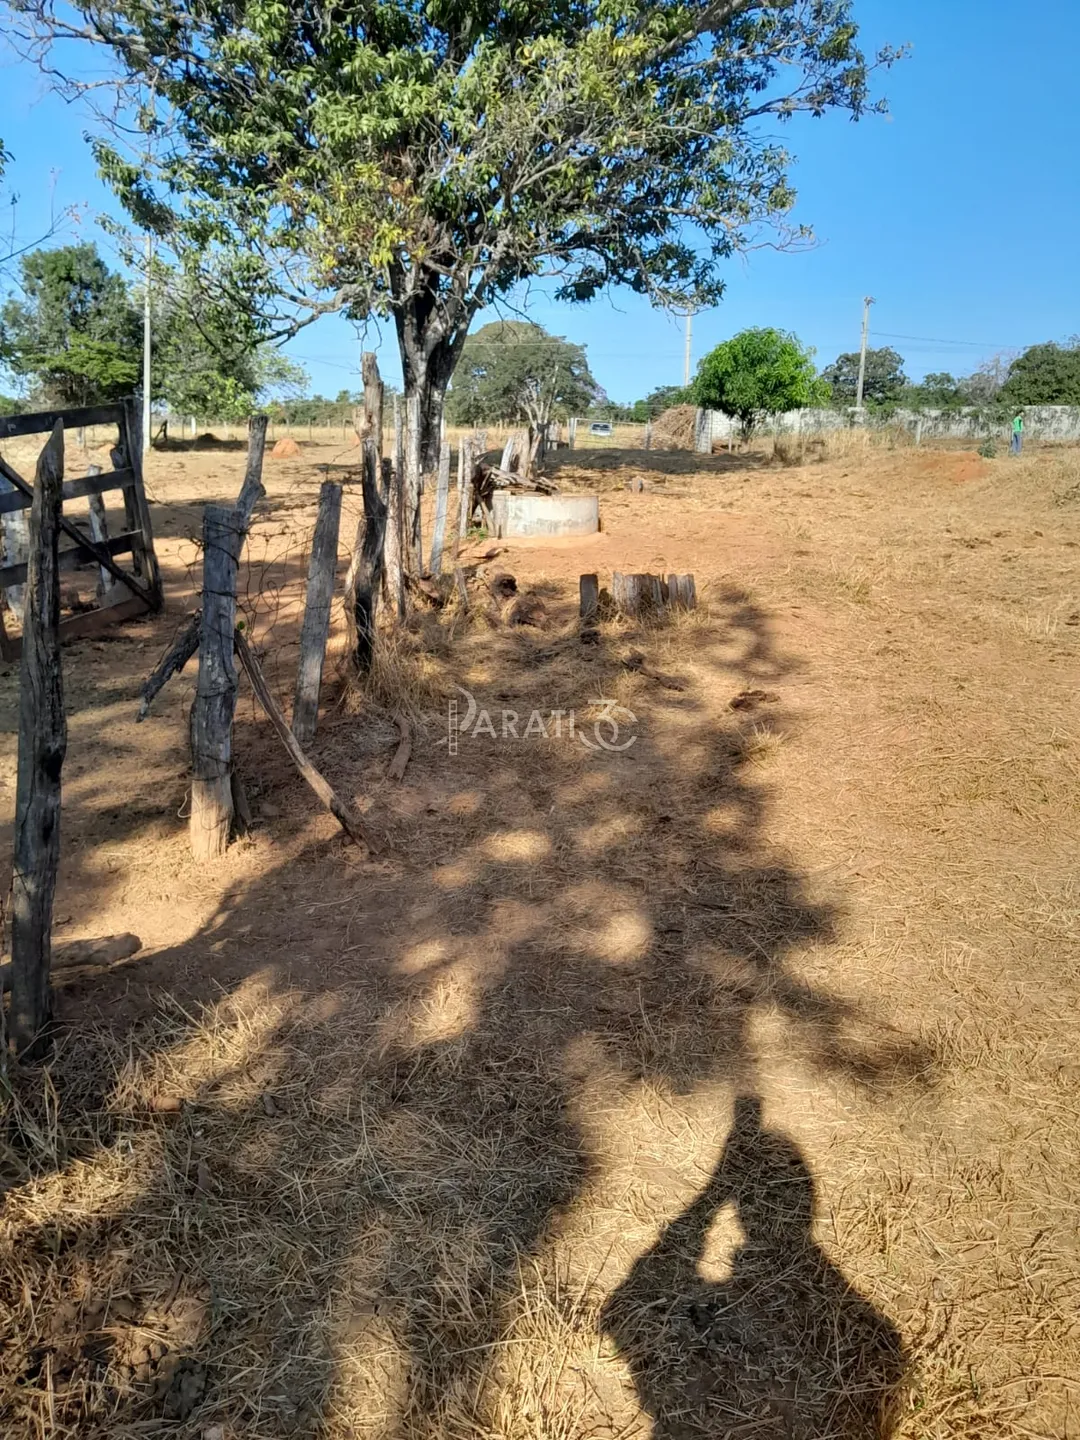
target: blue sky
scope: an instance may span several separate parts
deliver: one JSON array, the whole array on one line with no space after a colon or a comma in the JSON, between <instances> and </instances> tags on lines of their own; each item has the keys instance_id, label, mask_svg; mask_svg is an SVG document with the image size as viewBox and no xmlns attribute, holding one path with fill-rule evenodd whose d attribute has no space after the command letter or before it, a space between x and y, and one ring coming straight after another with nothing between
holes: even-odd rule
<instances>
[{"instance_id":1,"label":"blue sky","mask_svg":"<svg viewBox=\"0 0 1080 1440\"><path fill-rule=\"evenodd\" d=\"M794 219L813 224L819 243L801 255L760 250L731 262L725 301L694 320L694 358L746 325L778 325L816 348L820 364L858 344L863 294L874 294L873 343L895 345L913 378L941 368L964 374L995 352L1080 332L1080 107L1075 102L1080 10L1077 0L1044 0L1018 14L1013 0L855 0L866 45L910 42L912 56L880 79L892 115L860 122L799 120L782 135L799 160L792 175L800 196ZM38 74L7 53L0 68L0 136L15 158L7 178L19 198L13 225L21 239L34 239L53 208L83 207L78 233L110 248L94 217L114 207L98 180L83 137L88 117L48 93ZM587 347L593 373L613 398L626 402L682 377L682 324L624 291L583 306L556 305L538 286L526 300L529 317ZM354 326L329 317L308 329L287 347L311 375L312 390L327 394L357 386L359 344ZM379 358L388 379L399 378L394 337L384 328Z\"/></svg>"}]
</instances>

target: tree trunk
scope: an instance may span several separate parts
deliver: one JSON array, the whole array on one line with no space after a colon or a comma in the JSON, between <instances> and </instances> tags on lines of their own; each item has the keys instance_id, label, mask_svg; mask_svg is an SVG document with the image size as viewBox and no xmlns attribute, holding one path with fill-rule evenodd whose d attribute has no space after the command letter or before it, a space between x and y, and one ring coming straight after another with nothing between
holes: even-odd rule
<instances>
[{"instance_id":1,"label":"tree trunk","mask_svg":"<svg viewBox=\"0 0 1080 1440\"><path fill-rule=\"evenodd\" d=\"M384 546L384 572L386 592L392 618L396 621L401 621L404 617L403 539L404 529L404 423L401 396L395 395L393 399L394 431L393 461L387 499L387 525Z\"/></svg>"},{"instance_id":2,"label":"tree trunk","mask_svg":"<svg viewBox=\"0 0 1080 1440\"><path fill-rule=\"evenodd\" d=\"M364 401L362 485L365 517L358 531L356 546L346 583L346 614L355 666L361 674L370 670L374 653L376 612L382 576L387 520L387 494L389 486L383 472L382 449L382 418L383 388L374 353L366 351L363 357Z\"/></svg>"},{"instance_id":3,"label":"tree trunk","mask_svg":"<svg viewBox=\"0 0 1080 1440\"><path fill-rule=\"evenodd\" d=\"M420 508L423 488L421 398L416 391L406 391L405 401L404 489L405 495L404 518L404 559L407 573L418 577L423 571L421 519Z\"/></svg>"}]
</instances>

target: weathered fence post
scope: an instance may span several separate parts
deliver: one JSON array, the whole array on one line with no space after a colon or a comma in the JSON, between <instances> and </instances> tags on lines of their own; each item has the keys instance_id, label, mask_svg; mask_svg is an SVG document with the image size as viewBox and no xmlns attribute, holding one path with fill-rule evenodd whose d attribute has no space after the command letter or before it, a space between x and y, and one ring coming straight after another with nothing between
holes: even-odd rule
<instances>
[{"instance_id":1,"label":"weathered fence post","mask_svg":"<svg viewBox=\"0 0 1080 1440\"><path fill-rule=\"evenodd\" d=\"M436 489L436 501L430 557L430 574L438 576L441 566L449 497L451 451L449 443L444 438L441 444Z\"/></svg>"},{"instance_id":2,"label":"weathered fence post","mask_svg":"<svg viewBox=\"0 0 1080 1440\"><path fill-rule=\"evenodd\" d=\"M58 549L64 463L63 423L58 421L39 459L29 523L28 570L24 598L19 705L18 766L12 888L12 988L10 1032L16 1052L32 1060L39 1057L50 1012L50 984L52 912L60 845L61 772L67 743L59 643L59 582Z\"/></svg>"},{"instance_id":3,"label":"weathered fence post","mask_svg":"<svg viewBox=\"0 0 1080 1440\"><path fill-rule=\"evenodd\" d=\"M2 517L3 559L8 564L24 563L27 559L29 540L29 517L26 509L5 512ZM21 619L23 610L25 585L9 585L5 591L8 607L17 618ZM16 492L16 488L6 477L0 474L0 495Z\"/></svg>"},{"instance_id":4,"label":"weathered fence post","mask_svg":"<svg viewBox=\"0 0 1080 1440\"><path fill-rule=\"evenodd\" d=\"M143 472L143 448L141 404L136 396L123 402L123 415L120 431L120 445L126 465L133 473L134 481L122 490L125 510L125 523L130 531L137 532L137 538L132 541L132 557L134 571L142 580L154 603L154 608L159 609L163 602L162 584L154 546L151 517L146 499Z\"/></svg>"},{"instance_id":5,"label":"weathered fence post","mask_svg":"<svg viewBox=\"0 0 1080 1440\"><path fill-rule=\"evenodd\" d=\"M695 412L694 433L694 448L696 453L708 455L711 451L711 435L710 414L708 410L699 407Z\"/></svg>"},{"instance_id":6,"label":"weathered fence post","mask_svg":"<svg viewBox=\"0 0 1080 1440\"><path fill-rule=\"evenodd\" d=\"M570 417L567 424L568 440L568 449L572 451L575 447L577 428L577 417Z\"/></svg>"},{"instance_id":7,"label":"weathered fence post","mask_svg":"<svg viewBox=\"0 0 1080 1440\"><path fill-rule=\"evenodd\" d=\"M457 533L459 542L467 537L472 509L472 477L473 465L472 442L464 436L460 442L458 472L458 524Z\"/></svg>"},{"instance_id":8,"label":"weathered fence post","mask_svg":"<svg viewBox=\"0 0 1080 1440\"><path fill-rule=\"evenodd\" d=\"M579 575L579 614L581 619L589 623L593 622L597 619L599 610L599 592L598 575L593 573Z\"/></svg>"},{"instance_id":9,"label":"weathered fence post","mask_svg":"<svg viewBox=\"0 0 1080 1440\"><path fill-rule=\"evenodd\" d=\"M342 498L341 486L332 481L324 481L320 488L318 509L309 564L305 612L301 631L299 664L291 727L298 742L306 746L314 736L317 726L320 689L333 599Z\"/></svg>"},{"instance_id":10,"label":"weathered fence post","mask_svg":"<svg viewBox=\"0 0 1080 1440\"><path fill-rule=\"evenodd\" d=\"M233 819L231 740L237 683L234 655L237 568L243 536L234 508L220 505L206 505L203 517L203 557L204 565L198 682L191 713L191 738L193 771L189 837L194 859L202 861L219 858L226 851Z\"/></svg>"},{"instance_id":11,"label":"weathered fence post","mask_svg":"<svg viewBox=\"0 0 1080 1440\"><path fill-rule=\"evenodd\" d=\"M93 541L100 545L107 545L108 541L107 515L104 499L100 493L93 493L88 498L90 534ZM99 567L99 575L96 591L98 597L104 595L113 582L109 571L103 567ZM95 476L102 473L101 466L92 464L87 467L87 476Z\"/></svg>"}]
</instances>

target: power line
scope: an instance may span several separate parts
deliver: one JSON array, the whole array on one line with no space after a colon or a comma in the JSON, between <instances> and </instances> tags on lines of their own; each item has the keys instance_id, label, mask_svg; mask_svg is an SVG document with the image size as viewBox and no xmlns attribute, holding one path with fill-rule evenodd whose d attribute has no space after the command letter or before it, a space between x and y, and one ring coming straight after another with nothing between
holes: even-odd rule
<instances>
[{"instance_id":1,"label":"power line","mask_svg":"<svg viewBox=\"0 0 1080 1440\"><path fill-rule=\"evenodd\" d=\"M936 345L955 346L963 346L981 349L1009 349L1024 348L1011 343L997 342L975 342L971 341L907 335L888 332L873 331L875 338L895 339Z\"/></svg>"}]
</instances>

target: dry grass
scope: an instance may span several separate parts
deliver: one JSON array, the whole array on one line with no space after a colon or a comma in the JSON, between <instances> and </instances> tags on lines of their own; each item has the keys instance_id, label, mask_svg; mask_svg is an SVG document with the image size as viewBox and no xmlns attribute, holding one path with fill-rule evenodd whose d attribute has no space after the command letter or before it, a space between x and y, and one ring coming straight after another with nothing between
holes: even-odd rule
<instances>
[{"instance_id":1,"label":"dry grass","mask_svg":"<svg viewBox=\"0 0 1080 1440\"><path fill-rule=\"evenodd\" d=\"M158 842L158 870L141 871L137 844L104 857L125 874L126 900L84 899L107 925L171 882L194 919L152 958L111 979L76 983L64 1011L76 1024L48 1073L19 1076L1 1157L7 1191L0 1238L0 1420L11 1437L251 1436L408 1440L744 1437L951 1440L1070 1434L1080 1370L1077 1006L1080 1001L1075 791L1080 765L1076 724L1075 513L1059 499L1072 457L981 464L970 457L886 450L822 465L700 475L677 502L683 540L663 552L699 575L700 611L636 625L607 621L592 646L577 639L573 581L544 553L515 555L512 568L550 609L545 630L510 629L448 609L423 615L383 655L371 690L331 714L318 742L336 784L368 798L391 857L362 868L320 822L293 822L304 801L289 778L273 794L288 814L210 877L186 864L182 832ZM589 734L605 699L634 711L637 742L624 754L597 754L563 737L514 742L466 736L450 758L441 703L457 682L493 713L575 708ZM374 711L407 710L418 736L405 785L386 787L384 754L363 748ZM91 793L74 779L65 820L87 897L112 870L88 868ZM627 547L646 500L612 494L605 522ZM245 713L237 742L243 765L268 766L259 728ZM669 689L623 664L634 650L685 688Z\"/></svg>"}]
</instances>

